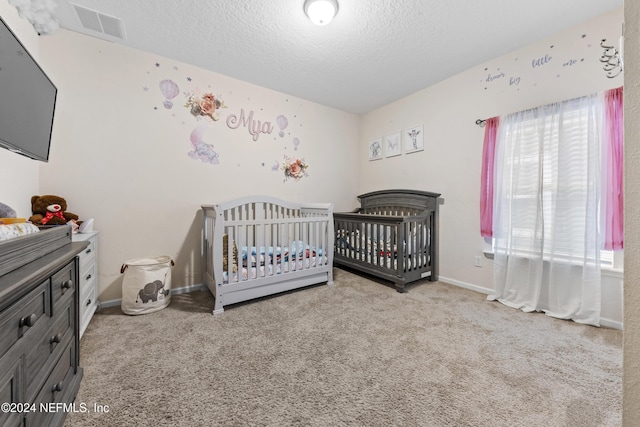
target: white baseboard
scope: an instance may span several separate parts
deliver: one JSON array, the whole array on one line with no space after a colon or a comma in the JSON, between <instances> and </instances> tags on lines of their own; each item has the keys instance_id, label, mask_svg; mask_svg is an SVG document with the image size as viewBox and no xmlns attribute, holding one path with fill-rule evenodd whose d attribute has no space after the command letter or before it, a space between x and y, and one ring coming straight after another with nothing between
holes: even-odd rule
<instances>
[{"instance_id":1,"label":"white baseboard","mask_svg":"<svg viewBox=\"0 0 640 427\"><path fill-rule=\"evenodd\" d=\"M623 323L618 321L611 320L606 318L601 318L600 321L600 326L603 327L611 328L612 329L623 330Z\"/></svg>"},{"instance_id":2,"label":"white baseboard","mask_svg":"<svg viewBox=\"0 0 640 427\"><path fill-rule=\"evenodd\" d=\"M487 295L493 292L493 289L483 287L473 284L441 276L438 276L438 280L440 281L477 292L482 293Z\"/></svg>"},{"instance_id":3,"label":"white baseboard","mask_svg":"<svg viewBox=\"0 0 640 427\"><path fill-rule=\"evenodd\" d=\"M473 284L441 276L439 276L438 279L439 281L463 288L467 289L487 295L492 293L493 289L486 288ZM623 330L623 323L621 322L601 317L600 320L600 326L619 330Z\"/></svg>"},{"instance_id":4,"label":"white baseboard","mask_svg":"<svg viewBox=\"0 0 640 427\"><path fill-rule=\"evenodd\" d=\"M178 288L171 289L171 295L175 295L197 291L208 290L208 288L203 284L197 284ZM105 308L117 306L121 306L122 299L108 300L110 301L99 302L98 308Z\"/></svg>"}]
</instances>

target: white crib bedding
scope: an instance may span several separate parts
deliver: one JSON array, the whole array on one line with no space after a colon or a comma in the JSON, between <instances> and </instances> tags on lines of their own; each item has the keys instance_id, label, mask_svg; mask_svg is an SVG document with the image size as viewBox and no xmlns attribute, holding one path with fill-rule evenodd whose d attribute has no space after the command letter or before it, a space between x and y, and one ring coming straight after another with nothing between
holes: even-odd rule
<instances>
[{"instance_id":1,"label":"white crib bedding","mask_svg":"<svg viewBox=\"0 0 640 427\"><path fill-rule=\"evenodd\" d=\"M358 230L350 232L346 230L338 230L336 234L336 242L340 242L345 249L354 253L360 253L365 254L367 258L371 258L371 253L375 254L374 258L381 257L393 258L397 257L398 246L391 243L390 239L377 241L367 237ZM418 254L422 253L428 246L427 234L425 233L421 239L417 233L413 232L408 240L404 244L405 253L411 256L416 249Z\"/></svg>"},{"instance_id":2,"label":"white crib bedding","mask_svg":"<svg viewBox=\"0 0 640 427\"><path fill-rule=\"evenodd\" d=\"M239 280L237 272L232 273L231 281L234 282L243 281L260 277L273 276L275 266L275 274L288 273L286 272L316 267L318 265L327 265L327 256L312 257L300 258L296 260L284 261L278 260L275 264L271 262L266 264L262 262L260 266L256 266L254 262L251 267L243 266L241 272L242 276ZM229 283L229 273L224 270L223 275L224 284ZM319 260L320 264L316 264Z\"/></svg>"},{"instance_id":3,"label":"white crib bedding","mask_svg":"<svg viewBox=\"0 0 640 427\"><path fill-rule=\"evenodd\" d=\"M362 235L359 230L354 231L338 230L336 234L336 241L339 247L347 250L339 251L342 256L351 258L363 261L369 264L383 267L387 269L396 270L398 267L398 245L392 244L390 240L380 241L373 240ZM421 239L418 233L413 232L408 240L403 243L406 256L403 267L404 270L411 270L424 267L430 263L429 254L425 251L428 247L426 232Z\"/></svg>"},{"instance_id":4,"label":"white crib bedding","mask_svg":"<svg viewBox=\"0 0 640 427\"><path fill-rule=\"evenodd\" d=\"M315 267L318 265L326 265L327 261L327 257L323 252L322 248L313 248L309 245L301 241L293 242L289 247L262 247L258 248L254 246L250 248L246 246L241 247L241 261L242 275L239 280L237 271L232 274L232 282L236 282L240 280L256 279L258 277L270 276L274 275L274 266L275 268L275 274L288 273L286 272ZM224 284L229 282L229 272L224 270L223 275Z\"/></svg>"},{"instance_id":5,"label":"white crib bedding","mask_svg":"<svg viewBox=\"0 0 640 427\"><path fill-rule=\"evenodd\" d=\"M274 248L273 246L267 247L260 247L260 251L254 246L250 249L246 246L241 247L242 263L243 267L255 267L258 265L273 264L273 257L275 253L276 263L280 262L284 256L285 263L290 259L307 258L317 256L323 256L322 248L314 248L300 241L290 243L290 248L286 247L282 248L278 246ZM249 266L249 258L251 263Z\"/></svg>"}]
</instances>

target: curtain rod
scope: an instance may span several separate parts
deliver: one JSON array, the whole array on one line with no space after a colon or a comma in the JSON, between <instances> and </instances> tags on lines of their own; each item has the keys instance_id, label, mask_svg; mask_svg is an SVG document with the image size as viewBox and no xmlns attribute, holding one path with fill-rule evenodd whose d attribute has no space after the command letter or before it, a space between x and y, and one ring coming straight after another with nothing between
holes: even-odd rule
<instances>
[{"instance_id":1,"label":"curtain rod","mask_svg":"<svg viewBox=\"0 0 640 427\"><path fill-rule=\"evenodd\" d=\"M486 119L477 119L474 123L480 127L485 127L486 123ZM559 101L555 102L556 103L560 103L579 99L585 97L583 96L581 97L577 97L566 100ZM623 88L623 86L619 86L619 87L607 90L602 91L596 93L607 93L607 92ZM542 106L538 106L522 111L527 111L532 110L532 109L541 107ZM544 104L547 105L555 104L553 103L549 104ZM590 95L586 95L584 96L588 96Z\"/></svg>"}]
</instances>

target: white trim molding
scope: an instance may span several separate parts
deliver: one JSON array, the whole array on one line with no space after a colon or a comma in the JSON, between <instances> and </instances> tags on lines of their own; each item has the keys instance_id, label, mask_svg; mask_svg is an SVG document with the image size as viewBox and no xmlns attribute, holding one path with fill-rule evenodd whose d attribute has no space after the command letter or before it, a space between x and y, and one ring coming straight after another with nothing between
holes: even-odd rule
<instances>
[{"instance_id":1,"label":"white trim molding","mask_svg":"<svg viewBox=\"0 0 640 427\"><path fill-rule=\"evenodd\" d=\"M208 289L205 285L201 284L197 284L178 288L171 289L171 295L176 295L198 291L204 291L204 290L208 291ZM105 308L113 307L117 306L121 306L122 300L121 298L102 302L99 302L98 306L98 310Z\"/></svg>"},{"instance_id":2,"label":"white trim molding","mask_svg":"<svg viewBox=\"0 0 640 427\"><path fill-rule=\"evenodd\" d=\"M493 292L493 289L483 287L473 284L446 277L440 276L438 278L439 281L463 288L487 295ZM623 330L623 323L619 321L614 320L604 317L600 317L600 326L619 330ZM606 272L603 269L603 275L610 275L613 277L617 277L620 273L608 268Z\"/></svg>"}]
</instances>

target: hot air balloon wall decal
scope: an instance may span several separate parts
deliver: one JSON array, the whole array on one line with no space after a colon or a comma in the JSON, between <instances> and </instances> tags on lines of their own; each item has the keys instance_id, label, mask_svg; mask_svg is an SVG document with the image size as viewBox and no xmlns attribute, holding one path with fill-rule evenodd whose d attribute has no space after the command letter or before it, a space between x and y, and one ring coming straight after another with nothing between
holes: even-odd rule
<instances>
[{"instance_id":1,"label":"hot air balloon wall decal","mask_svg":"<svg viewBox=\"0 0 640 427\"><path fill-rule=\"evenodd\" d=\"M171 109L173 105L172 99L176 97L179 93L179 88L177 84L173 80L169 79L165 79L160 82L159 85L161 91L165 99L163 104L166 109Z\"/></svg>"},{"instance_id":2,"label":"hot air balloon wall decal","mask_svg":"<svg viewBox=\"0 0 640 427\"><path fill-rule=\"evenodd\" d=\"M279 135L280 137L284 137L284 129L286 129L288 125L288 119L283 115L279 115L276 119L277 124L280 129Z\"/></svg>"}]
</instances>

